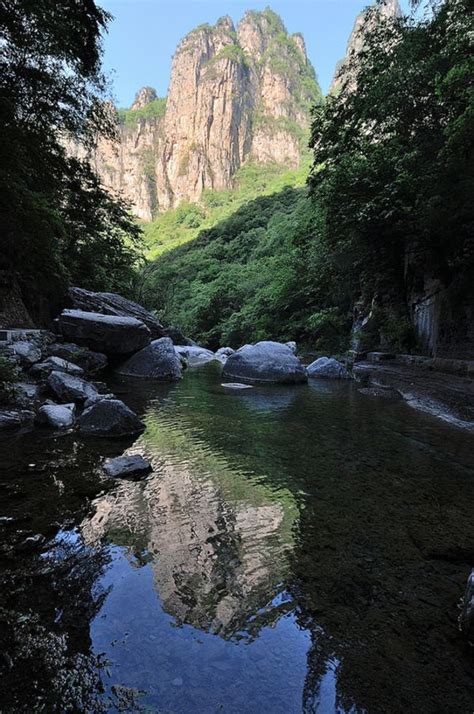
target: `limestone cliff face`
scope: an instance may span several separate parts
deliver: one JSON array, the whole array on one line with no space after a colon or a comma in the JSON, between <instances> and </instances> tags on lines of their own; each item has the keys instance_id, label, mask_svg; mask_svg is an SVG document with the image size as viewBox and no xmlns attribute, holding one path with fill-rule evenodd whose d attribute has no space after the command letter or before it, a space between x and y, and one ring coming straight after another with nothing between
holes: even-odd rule
<instances>
[{"instance_id":1,"label":"limestone cliff face","mask_svg":"<svg viewBox=\"0 0 474 714\"><path fill-rule=\"evenodd\" d=\"M229 17L221 18L214 26L202 25L185 37L178 47L174 57L166 109L150 87L140 90L131 108L120 116L119 141L115 144L100 142L94 162L104 184L131 201L136 215L149 221L155 212L175 206L184 201L198 201L204 189L223 189L232 187L236 172L246 162L277 162L292 167L298 166L309 122L309 108L321 96L314 71L308 59L302 34L289 35L279 17L269 9L262 12L248 12L236 28Z\"/></svg>"},{"instance_id":2,"label":"limestone cliff face","mask_svg":"<svg viewBox=\"0 0 474 714\"><path fill-rule=\"evenodd\" d=\"M365 10L357 16L347 46L345 58L339 61L336 67L336 71L328 93L337 93L341 88L344 78L347 65L351 58L362 50L364 45L364 27L367 20L367 10ZM402 16L402 12L398 0L382 0L378 9L378 16L384 20L396 18Z\"/></svg>"}]
</instances>

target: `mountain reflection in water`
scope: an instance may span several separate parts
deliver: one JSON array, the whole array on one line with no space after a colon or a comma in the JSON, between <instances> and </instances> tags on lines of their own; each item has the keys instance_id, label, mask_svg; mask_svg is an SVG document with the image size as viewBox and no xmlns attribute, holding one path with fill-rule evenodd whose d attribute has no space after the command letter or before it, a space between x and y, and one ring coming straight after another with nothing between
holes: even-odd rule
<instances>
[{"instance_id":1,"label":"mountain reflection in water","mask_svg":"<svg viewBox=\"0 0 474 714\"><path fill-rule=\"evenodd\" d=\"M278 714L356 712L470 712L473 694L472 655L464 645L457 628L458 604L474 553L470 508L474 491L471 436L419 414L400 402L383 402L359 396L355 384L314 382L296 387L258 387L240 393L222 389L219 371L212 366L187 373L179 386L114 384L129 404L143 415L148 429L127 452L145 454L154 472L142 482L118 481L98 495L101 453L91 441L85 447L74 437L51 437L47 469L23 502L12 496L17 515L31 510L36 531L46 532L51 521L61 522L68 512L70 531L61 531L39 559L35 554L6 571L6 606L16 608L16 623L28 612L42 628L43 648L34 650L45 666L35 668L34 692L47 692L47 711L64 711L64 687L79 711L114 711L264 713ZM45 633L56 633L68 647L68 655L54 658ZM27 701L14 674L15 661L8 677L10 701ZM36 443L22 442L14 460L30 463ZM24 670L33 669L30 658L12 648ZM93 496L92 504L77 511L80 494ZM72 664L83 675L68 676Z\"/></svg>"}]
</instances>

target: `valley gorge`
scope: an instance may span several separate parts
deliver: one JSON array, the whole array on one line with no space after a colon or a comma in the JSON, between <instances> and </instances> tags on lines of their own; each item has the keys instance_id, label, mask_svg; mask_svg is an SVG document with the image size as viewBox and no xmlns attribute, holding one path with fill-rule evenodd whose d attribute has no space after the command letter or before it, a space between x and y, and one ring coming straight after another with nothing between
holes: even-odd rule
<instances>
[{"instance_id":1,"label":"valley gorge","mask_svg":"<svg viewBox=\"0 0 474 714\"><path fill-rule=\"evenodd\" d=\"M200 25L180 42L173 59L169 91L167 99L158 99L154 90L148 87L139 91L131 108L118 113L118 142L100 140L90 158L105 186L130 201L135 215L147 222L157 213L185 202L197 202L206 189L219 190L232 188L237 171L246 163L269 164L274 163L292 168L298 167L302 152L306 150L309 133L310 107L322 98L315 72L307 56L302 34L289 35L280 17L268 8L262 12L248 11L236 27L229 17L223 17L214 26Z\"/></svg>"}]
</instances>

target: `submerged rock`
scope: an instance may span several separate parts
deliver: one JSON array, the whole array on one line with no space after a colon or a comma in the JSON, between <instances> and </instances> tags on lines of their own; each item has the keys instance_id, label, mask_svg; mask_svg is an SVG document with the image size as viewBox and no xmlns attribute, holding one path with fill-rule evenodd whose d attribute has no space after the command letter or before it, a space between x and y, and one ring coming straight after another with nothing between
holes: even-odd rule
<instances>
[{"instance_id":1,"label":"submerged rock","mask_svg":"<svg viewBox=\"0 0 474 714\"><path fill-rule=\"evenodd\" d=\"M344 365L333 358L321 357L310 364L307 368L308 376L317 378L332 379L346 379L351 377Z\"/></svg>"},{"instance_id":2,"label":"submerged rock","mask_svg":"<svg viewBox=\"0 0 474 714\"><path fill-rule=\"evenodd\" d=\"M224 366L223 376L227 378L235 378L248 381L282 383L299 383L307 381L307 377L305 368L287 345L269 341L263 341L253 345L245 345L228 358Z\"/></svg>"},{"instance_id":3,"label":"submerged rock","mask_svg":"<svg viewBox=\"0 0 474 714\"><path fill-rule=\"evenodd\" d=\"M358 390L359 393L366 396L379 397L390 399L401 400L402 398L398 391L389 387L366 387Z\"/></svg>"},{"instance_id":4,"label":"submerged rock","mask_svg":"<svg viewBox=\"0 0 474 714\"><path fill-rule=\"evenodd\" d=\"M139 434L144 431L145 426L138 416L121 401L117 399L104 399L89 407L82 413L78 424L80 432L85 435L103 437L117 437L134 436Z\"/></svg>"},{"instance_id":5,"label":"submerged rock","mask_svg":"<svg viewBox=\"0 0 474 714\"><path fill-rule=\"evenodd\" d=\"M230 382L228 383L222 383L221 386L228 389L236 390L240 390L253 389L253 386L248 384L238 383L234 382Z\"/></svg>"},{"instance_id":6,"label":"submerged rock","mask_svg":"<svg viewBox=\"0 0 474 714\"><path fill-rule=\"evenodd\" d=\"M122 317L78 310L63 310L58 320L59 328L64 337L98 352L113 355L125 355L132 354L149 344L151 337L150 331L143 322L132 317Z\"/></svg>"},{"instance_id":7,"label":"submerged rock","mask_svg":"<svg viewBox=\"0 0 474 714\"><path fill-rule=\"evenodd\" d=\"M130 478L136 480L145 476L152 470L150 463L140 455L134 455L130 456L124 456L111 459L107 459L104 465L104 469L108 476L112 478Z\"/></svg>"},{"instance_id":8,"label":"submerged rock","mask_svg":"<svg viewBox=\"0 0 474 714\"><path fill-rule=\"evenodd\" d=\"M55 428L67 428L73 426L76 409L75 403L68 403L70 404L54 405L48 405L46 404L40 407L38 414L36 418L37 423L46 425Z\"/></svg>"},{"instance_id":9,"label":"submerged rock","mask_svg":"<svg viewBox=\"0 0 474 714\"><path fill-rule=\"evenodd\" d=\"M48 376L47 384L59 401L64 402L78 401L81 402L97 394L97 390L95 386L79 377L74 376L63 372L54 371Z\"/></svg>"},{"instance_id":10,"label":"submerged rock","mask_svg":"<svg viewBox=\"0 0 474 714\"><path fill-rule=\"evenodd\" d=\"M117 369L117 374L128 377L134 377L152 379L163 381L176 381L180 379L182 374L182 370L181 363L170 338L165 337L154 341L149 345L131 357Z\"/></svg>"},{"instance_id":11,"label":"submerged rock","mask_svg":"<svg viewBox=\"0 0 474 714\"><path fill-rule=\"evenodd\" d=\"M179 345L174 348L179 358L184 358L184 359L189 367L194 367L203 365L216 360L216 354L208 349L198 346L193 346Z\"/></svg>"},{"instance_id":12,"label":"submerged rock","mask_svg":"<svg viewBox=\"0 0 474 714\"><path fill-rule=\"evenodd\" d=\"M149 329L151 339L156 339L165 336L165 329L153 314L140 305L117 294L105 292L93 292L80 288L74 287L69 289L69 296L75 308L89 312L121 317L132 318L140 321Z\"/></svg>"}]
</instances>

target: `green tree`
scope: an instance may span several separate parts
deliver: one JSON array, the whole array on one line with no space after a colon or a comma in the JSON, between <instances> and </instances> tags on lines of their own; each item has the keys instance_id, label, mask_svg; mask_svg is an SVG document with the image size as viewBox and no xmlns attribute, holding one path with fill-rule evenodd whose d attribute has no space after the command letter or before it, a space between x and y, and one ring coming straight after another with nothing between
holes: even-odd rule
<instances>
[{"instance_id":1,"label":"green tree","mask_svg":"<svg viewBox=\"0 0 474 714\"><path fill-rule=\"evenodd\" d=\"M414 16L374 24L368 14L364 48L351 62L340 95L315 108L312 135L314 163L310 178L311 192L323 214L323 238L339 256L355 301L359 296L368 304L372 299L398 306L403 318L407 288L428 273L447 285L461 274L466 286L472 278L473 242L473 92L472 17L469 0L447 0L437 4L420 20Z\"/></svg>"},{"instance_id":2,"label":"green tree","mask_svg":"<svg viewBox=\"0 0 474 714\"><path fill-rule=\"evenodd\" d=\"M100 69L102 33L111 17L91 0L80 2L72 0L0 0L0 206L2 230L1 267L17 274L28 309L37 317L46 319L69 282L76 282L88 287L126 287L132 279L132 267L137 255L139 231L129 216L127 206L104 191L86 159L75 158L66 148L77 143L90 147L98 133L112 137L113 126L104 102L106 83Z\"/></svg>"}]
</instances>

